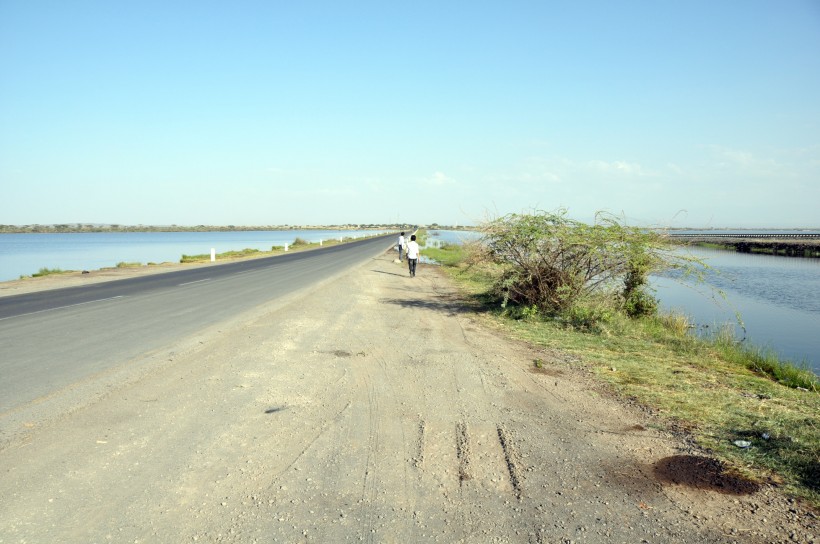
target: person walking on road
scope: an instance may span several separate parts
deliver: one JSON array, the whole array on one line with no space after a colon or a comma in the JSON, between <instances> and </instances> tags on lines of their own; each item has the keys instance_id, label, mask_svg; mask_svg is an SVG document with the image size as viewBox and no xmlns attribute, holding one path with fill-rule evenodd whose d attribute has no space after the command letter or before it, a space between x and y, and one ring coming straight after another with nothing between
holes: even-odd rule
<instances>
[{"instance_id":1,"label":"person walking on road","mask_svg":"<svg viewBox=\"0 0 820 544\"><path fill-rule=\"evenodd\" d=\"M398 244L399 257L400 263L403 259L403 252L406 248L406 243L404 235L405 233L402 231L399 237Z\"/></svg>"},{"instance_id":2,"label":"person walking on road","mask_svg":"<svg viewBox=\"0 0 820 544\"><path fill-rule=\"evenodd\" d=\"M419 259L420 254L420 250L417 242L416 241L416 235L411 235L411 241L407 245L407 256L409 268L410 276L415 277L416 273L416 269L417 263Z\"/></svg>"}]
</instances>

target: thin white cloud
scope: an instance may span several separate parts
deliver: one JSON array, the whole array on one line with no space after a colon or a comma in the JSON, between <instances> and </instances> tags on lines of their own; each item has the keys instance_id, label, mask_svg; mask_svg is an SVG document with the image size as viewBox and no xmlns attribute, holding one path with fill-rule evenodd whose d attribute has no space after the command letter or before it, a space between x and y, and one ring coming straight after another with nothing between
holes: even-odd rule
<instances>
[{"instance_id":1,"label":"thin white cloud","mask_svg":"<svg viewBox=\"0 0 820 544\"><path fill-rule=\"evenodd\" d=\"M684 175L684 171L679 165L669 162L666 166L669 171L676 175L680 176Z\"/></svg>"},{"instance_id":2,"label":"thin white cloud","mask_svg":"<svg viewBox=\"0 0 820 544\"><path fill-rule=\"evenodd\" d=\"M505 174L496 177L496 180L505 183L523 183L534 186L551 185L563 183L564 177L561 173L561 168L566 165L565 159L549 159L535 156L537 157L528 157L523 163L519 171Z\"/></svg>"},{"instance_id":3,"label":"thin white cloud","mask_svg":"<svg viewBox=\"0 0 820 544\"><path fill-rule=\"evenodd\" d=\"M708 148L715 159L717 160L716 167L724 170L729 170L742 172L747 175L752 175L769 176L775 174L787 174L791 169L788 165L782 164L770 157L763 157L746 150L733 149L717 145L708 146Z\"/></svg>"},{"instance_id":4,"label":"thin white cloud","mask_svg":"<svg viewBox=\"0 0 820 544\"><path fill-rule=\"evenodd\" d=\"M551 171L537 171L533 172L524 172L520 177L521 180L528 183L534 183L536 184L545 183L555 184L563 182L561 176Z\"/></svg>"},{"instance_id":5,"label":"thin white cloud","mask_svg":"<svg viewBox=\"0 0 820 544\"><path fill-rule=\"evenodd\" d=\"M638 163L632 163L625 161L617 160L619 161L608 162L600 160L592 160L587 163L588 167L596 171L607 174L615 174L627 176L652 176L656 174L646 169Z\"/></svg>"},{"instance_id":6,"label":"thin white cloud","mask_svg":"<svg viewBox=\"0 0 820 544\"><path fill-rule=\"evenodd\" d=\"M437 171L432 175L423 180L424 184L432 186L441 186L454 185L458 182L441 172Z\"/></svg>"}]
</instances>

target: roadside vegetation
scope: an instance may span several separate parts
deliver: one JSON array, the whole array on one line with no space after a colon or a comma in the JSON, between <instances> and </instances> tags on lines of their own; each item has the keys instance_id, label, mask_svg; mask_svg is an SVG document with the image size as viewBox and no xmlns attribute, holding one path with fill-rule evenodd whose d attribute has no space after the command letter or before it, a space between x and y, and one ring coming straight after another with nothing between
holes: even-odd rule
<instances>
[{"instance_id":1,"label":"roadside vegetation","mask_svg":"<svg viewBox=\"0 0 820 544\"><path fill-rule=\"evenodd\" d=\"M286 252L285 246L280 246L276 245L271 247L269 251L247 248L241 250L219 253L215 255L217 261L222 260L239 259L251 257L266 257L281 254ZM347 243L358 239L353 237L347 237L327 239L320 242L311 242L302 238L297 236L292 243L288 244L287 248L287 252L314 249L321 247L337 245L341 243ZM183 255L180 260L180 263L210 262L211 257L209 253L208 254L188 255Z\"/></svg>"},{"instance_id":2,"label":"roadside vegetation","mask_svg":"<svg viewBox=\"0 0 820 544\"><path fill-rule=\"evenodd\" d=\"M684 314L661 314L647 283L648 274L673 267L698 276L705 266L696 260L678 258L662 236L626 226L612 216L601 216L592 226L567 219L564 209L554 213L539 212L501 217L480 227L485 236L482 243L426 248L422 254L439 262L470 300L493 325L537 346L566 354L563 364L580 367L594 373L610 390L651 410L668 429L686 433L693 441L739 473L754 480L774 483L818 509L820 502L820 396L817 376L806 367L779 360L773 352L737 341L732 326L719 327L709 336L692 334L693 326ZM546 363L539 358L532 365L541 367Z\"/></svg>"},{"instance_id":3,"label":"roadside vegetation","mask_svg":"<svg viewBox=\"0 0 820 544\"><path fill-rule=\"evenodd\" d=\"M220 253L215 255L217 260L221 260L241 258L262 254L263 252L257 249L245 248L245 249ZM183 254L180 260L180 263L186 263L210 261L211 257L210 253L206 254L188 255Z\"/></svg>"},{"instance_id":4,"label":"roadside vegetation","mask_svg":"<svg viewBox=\"0 0 820 544\"><path fill-rule=\"evenodd\" d=\"M67 271L57 268L50 268L44 267L40 268L38 272L32 274L32 277L42 277L50 275L59 274L63 274L71 271Z\"/></svg>"}]
</instances>

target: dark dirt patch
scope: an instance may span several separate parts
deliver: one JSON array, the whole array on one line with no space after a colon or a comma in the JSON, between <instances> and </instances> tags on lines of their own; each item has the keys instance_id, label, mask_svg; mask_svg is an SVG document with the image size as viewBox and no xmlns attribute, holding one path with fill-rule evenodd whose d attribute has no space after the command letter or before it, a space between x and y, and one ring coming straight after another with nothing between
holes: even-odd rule
<instances>
[{"instance_id":1,"label":"dark dirt patch","mask_svg":"<svg viewBox=\"0 0 820 544\"><path fill-rule=\"evenodd\" d=\"M690 455L678 455L663 458L654 465L654 474L662 482L683 485L696 489L716 491L723 494L734 495L748 495L754 493L760 489L759 484L739 476L728 473L721 462L712 458Z\"/></svg>"},{"instance_id":2,"label":"dark dirt patch","mask_svg":"<svg viewBox=\"0 0 820 544\"><path fill-rule=\"evenodd\" d=\"M564 372L560 370L534 366L530 368L530 372L532 373L552 376L555 377L563 376Z\"/></svg>"}]
</instances>

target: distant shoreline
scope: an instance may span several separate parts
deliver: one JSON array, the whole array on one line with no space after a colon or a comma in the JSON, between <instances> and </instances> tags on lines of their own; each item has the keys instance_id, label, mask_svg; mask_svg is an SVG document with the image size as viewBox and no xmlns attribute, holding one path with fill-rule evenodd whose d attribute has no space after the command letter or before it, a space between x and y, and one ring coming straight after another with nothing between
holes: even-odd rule
<instances>
[{"instance_id":1,"label":"distant shoreline","mask_svg":"<svg viewBox=\"0 0 820 544\"><path fill-rule=\"evenodd\" d=\"M144 232L223 232L256 231L349 230L412 230L417 226L406 224L353 224L331 225L269 225L263 226L207 225L187 226L173 225L167 226L104 224L81 223L64 224L0 225L0 234L51 233ZM457 226L433 224L431 225L420 225L419 227L437 230L473 230L473 226Z\"/></svg>"}]
</instances>

